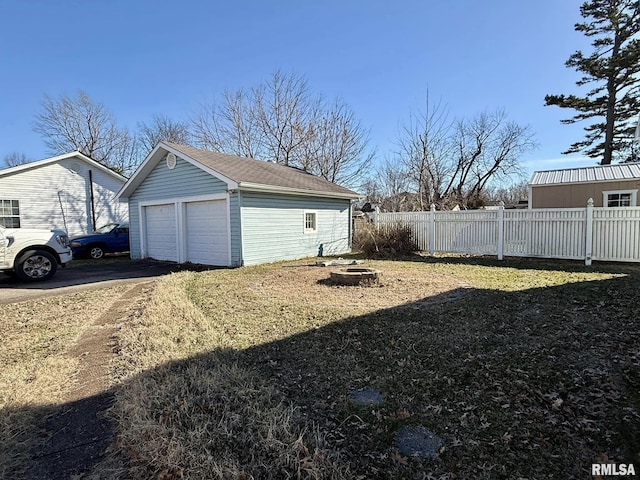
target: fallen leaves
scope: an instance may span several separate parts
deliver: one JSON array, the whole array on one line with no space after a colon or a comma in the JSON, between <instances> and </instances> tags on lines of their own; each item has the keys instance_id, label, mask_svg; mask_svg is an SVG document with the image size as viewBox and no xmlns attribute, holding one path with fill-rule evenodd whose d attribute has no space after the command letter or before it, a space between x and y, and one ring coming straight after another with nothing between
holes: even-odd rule
<instances>
[{"instance_id":1,"label":"fallen leaves","mask_svg":"<svg viewBox=\"0 0 640 480\"><path fill-rule=\"evenodd\" d=\"M640 269L627 269L627 275L578 269L573 263L564 271L561 263L517 263L518 267L458 261L447 263L386 262L375 265L384 270L387 284L383 293L358 287L333 289L316 281L322 269L295 268L299 276L283 275L279 266L224 272L225 288L209 289L204 279L195 293L204 316L226 327L218 331L221 344L235 347L228 356L259 375L296 413L296 429L318 432L323 440L323 456L318 457L312 447L298 451L296 470L286 470L281 476L320 472L327 451L352 478L481 478L580 478L599 452L607 451L613 460L621 461L639 433L638 402L632 395L640 383L640 357L637 353L640 315L635 299ZM437 459L422 460L406 457L393 450L392 436L399 427L425 425L445 440ZM374 383L386 397L380 406L353 406L349 393ZM476 288L453 300L440 285L426 293L430 278L469 282ZM256 285L258 273L263 276L257 288L242 289L244 275L255 275L244 283ZM237 446L250 452L257 448L248 441ZM171 417L161 417L168 427L178 425ZM628 427L627 438L617 425ZM211 279L224 274L210 271ZM395 274L404 280L388 281ZM410 298L405 306L397 302ZM232 343L242 337L245 343ZM235 405L233 397L225 403Z\"/></svg>"}]
</instances>

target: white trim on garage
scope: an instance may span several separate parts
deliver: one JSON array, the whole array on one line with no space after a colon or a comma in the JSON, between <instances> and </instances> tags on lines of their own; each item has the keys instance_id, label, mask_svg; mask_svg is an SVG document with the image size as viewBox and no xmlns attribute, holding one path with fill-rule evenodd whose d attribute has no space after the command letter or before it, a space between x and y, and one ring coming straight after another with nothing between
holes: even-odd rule
<instances>
[{"instance_id":1,"label":"white trim on garage","mask_svg":"<svg viewBox=\"0 0 640 480\"><path fill-rule=\"evenodd\" d=\"M181 263L187 262L186 240L185 242L186 225L185 212L187 203L196 202L221 200L225 200L227 244L227 266L231 266L231 241L230 208L230 201L228 193L221 193L217 194L193 196L187 197L177 197L142 201L138 204L140 224L140 249L142 258L147 258L148 256L146 241L146 221L145 208L151 206L165 205L172 204L174 207L174 212L176 237L177 261Z\"/></svg>"},{"instance_id":2,"label":"white trim on garage","mask_svg":"<svg viewBox=\"0 0 640 480\"><path fill-rule=\"evenodd\" d=\"M235 181L208 167L200 162L195 161L184 154L164 143L160 142L149 154L138 167L131 177L125 183L117 194L116 198L129 198L134 191L135 191L154 168L165 158L167 153L173 153L178 158L206 172L225 183L228 189L237 189L239 185Z\"/></svg>"},{"instance_id":3,"label":"white trim on garage","mask_svg":"<svg viewBox=\"0 0 640 480\"><path fill-rule=\"evenodd\" d=\"M226 204L227 226L227 242L228 262L228 266L232 266L232 258L231 253L232 249L231 234L231 206L230 195L228 192L226 195Z\"/></svg>"}]
</instances>

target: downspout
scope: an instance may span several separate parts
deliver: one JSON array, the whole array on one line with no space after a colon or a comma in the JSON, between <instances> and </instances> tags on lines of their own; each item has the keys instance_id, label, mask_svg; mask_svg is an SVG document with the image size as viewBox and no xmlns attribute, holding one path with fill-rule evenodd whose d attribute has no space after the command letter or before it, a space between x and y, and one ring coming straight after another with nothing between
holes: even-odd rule
<instances>
[{"instance_id":1,"label":"downspout","mask_svg":"<svg viewBox=\"0 0 640 480\"><path fill-rule=\"evenodd\" d=\"M243 236L242 213L242 195L240 189L236 190L238 198L238 215L239 219L238 223L239 227L239 233L240 247L239 256L240 254L239 262L239 266L244 266L244 240Z\"/></svg>"},{"instance_id":2,"label":"downspout","mask_svg":"<svg viewBox=\"0 0 640 480\"><path fill-rule=\"evenodd\" d=\"M65 233L66 231L68 234L68 229L66 220L66 216L64 210L64 208L61 196L62 191L58 191L57 194L59 201L62 216Z\"/></svg>"},{"instance_id":3,"label":"downspout","mask_svg":"<svg viewBox=\"0 0 640 480\"><path fill-rule=\"evenodd\" d=\"M348 246L349 252L352 252L353 246L353 235L355 230L354 227L354 219L352 210L353 206L353 201L351 200L350 199L348 213L349 217L349 221L348 242Z\"/></svg>"},{"instance_id":4,"label":"downspout","mask_svg":"<svg viewBox=\"0 0 640 480\"><path fill-rule=\"evenodd\" d=\"M93 178L92 171L90 168L88 171L89 176L90 192L90 205L92 222L92 226L91 231L95 231L97 227L96 224L95 208L94 197Z\"/></svg>"}]
</instances>

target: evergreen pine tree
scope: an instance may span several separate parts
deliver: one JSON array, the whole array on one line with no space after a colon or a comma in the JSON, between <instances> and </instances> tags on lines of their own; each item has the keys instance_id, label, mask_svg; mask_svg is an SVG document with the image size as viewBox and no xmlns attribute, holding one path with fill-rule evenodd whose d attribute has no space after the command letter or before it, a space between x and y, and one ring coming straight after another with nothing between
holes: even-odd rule
<instances>
[{"instance_id":1,"label":"evergreen pine tree","mask_svg":"<svg viewBox=\"0 0 640 480\"><path fill-rule=\"evenodd\" d=\"M582 4L580 11L585 21L575 25L575 30L592 39L593 52L586 57L581 51L575 51L564 65L575 69L583 75L576 85L592 87L583 96L573 95L546 95L545 104L574 109L578 112L573 118L562 120L565 125L585 120L593 120L592 124L585 128L586 134L584 139L572 144L565 154L581 152L591 157L601 159L601 164L610 164L613 159L624 161L630 160L636 118L640 113L640 37L640 0L591 0Z\"/></svg>"}]
</instances>

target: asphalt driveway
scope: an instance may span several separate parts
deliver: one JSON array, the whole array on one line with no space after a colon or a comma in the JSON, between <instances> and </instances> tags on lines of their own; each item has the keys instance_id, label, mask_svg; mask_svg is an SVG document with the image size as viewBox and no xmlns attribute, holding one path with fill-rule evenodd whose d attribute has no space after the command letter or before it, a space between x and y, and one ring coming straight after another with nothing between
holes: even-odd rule
<instances>
[{"instance_id":1,"label":"asphalt driveway","mask_svg":"<svg viewBox=\"0 0 640 480\"><path fill-rule=\"evenodd\" d=\"M65 294L83 290L102 288L122 283L137 283L178 271L188 269L188 266L174 263L149 260L134 260L124 257L106 257L108 258L92 261L72 261L66 268L59 268L55 276L50 280L41 282L25 283L12 276L0 273L0 304L12 303Z\"/></svg>"}]
</instances>

